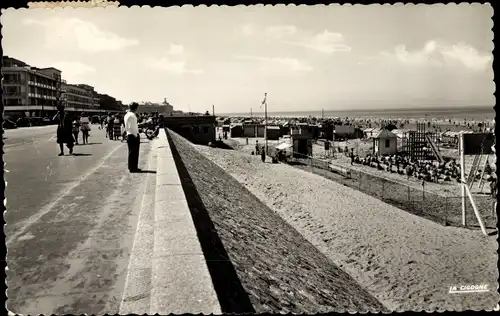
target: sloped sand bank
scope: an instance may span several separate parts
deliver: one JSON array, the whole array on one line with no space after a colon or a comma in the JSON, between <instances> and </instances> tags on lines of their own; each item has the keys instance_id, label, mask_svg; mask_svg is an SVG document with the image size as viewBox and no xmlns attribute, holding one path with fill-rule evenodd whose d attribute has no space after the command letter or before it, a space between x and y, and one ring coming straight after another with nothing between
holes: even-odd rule
<instances>
[{"instance_id":1,"label":"sloped sand bank","mask_svg":"<svg viewBox=\"0 0 500 316\"><path fill-rule=\"evenodd\" d=\"M385 310L382 304L358 284L346 273L319 251L289 224L253 195L241 184L223 170L197 151L192 145L177 135L170 133L175 145L174 155L179 155L191 179L184 175L182 181L192 181L200 198L214 225L218 235L256 312L285 312L299 313L380 311ZM190 210L200 212L205 210Z\"/></svg>"},{"instance_id":2,"label":"sloped sand bank","mask_svg":"<svg viewBox=\"0 0 500 316\"><path fill-rule=\"evenodd\" d=\"M454 227L446 227L408 213L367 195L314 174L282 164L262 163L259 158L237 151L217 149L201 146L194 147L230 174L298 231L387 307L393 310L492 310L498 302L497 236L483 236L480 231ZM448 294L450 285L488 284L490 291L485 293Z\"/></svg>"}]
</instances>

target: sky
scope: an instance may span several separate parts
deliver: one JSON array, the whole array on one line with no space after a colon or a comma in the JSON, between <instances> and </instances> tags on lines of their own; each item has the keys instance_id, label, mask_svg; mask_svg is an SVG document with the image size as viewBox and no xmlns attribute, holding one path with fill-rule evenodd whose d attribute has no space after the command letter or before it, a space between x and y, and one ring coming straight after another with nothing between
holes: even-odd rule
<instances>
[{"instance_id":1,"label":"sky","mask_svg":"<svg viewBox=\"0 0 500 316\"><path fill-rule=\"evenodd\" d=\"M164 8L114 7L87 9L3 9L1 18L4 54L37 67L55 67L62 70L62 77L70 83L84 83L94 86L98 92L108 94L126 103L147 101L161 102L166 98L177 109L196 112L212 111L213 104L217 113L261 112L265 92L269 111L346 110L356 108L377 109L403 107L493 106L495 102L492 64L493 34L492 7L488 5L448 5L262 6L211 7L191 6Z\"/></svg>"}]
</instances>

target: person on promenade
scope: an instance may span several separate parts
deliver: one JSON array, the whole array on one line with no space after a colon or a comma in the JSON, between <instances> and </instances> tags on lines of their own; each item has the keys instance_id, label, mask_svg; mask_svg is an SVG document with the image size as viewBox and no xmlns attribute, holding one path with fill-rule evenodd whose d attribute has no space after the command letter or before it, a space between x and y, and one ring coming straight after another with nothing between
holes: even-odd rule
<instances>
[{"instance_id":1,"label":"person on promenade","mask_svg":"<svg viewBox=\"0 0 500 316\"><path fill-rule=\"evenodd\" d=\"M90 120L86 112L82 112L81 115L80 121L82 134L83 144L88 144L89 133L90 129Z\"/></svg>"},{"instance_id":2,"label":"person on promenade","mask_svg":"<svg viewBox=\"0 0 500 316\"><path fill-rule=\"evenodd\" d=\"M120 117L118 113L115 117L113 124L113 130L114 140L118 140L121 136L121 128Z\"/></svg>"},{"instance_id":3,"label":"person on promenade","mask_svg":"<svg viewBox=\"0 0 500 316\"><path fill-rule=\"evenodd\" d=\"M492 175L490 178L490 193L493 198L496 198L497 192L497 186L498 182L496 176Z\"/></svg>"},{"instance_id":4,"label":"person on promenade","mask_svg":"<svg viewBox=\"0 0 500 316\"><path fill-rule=\"evenodd\" d=\"M57 142L59 145L60 151L59 156L64 156L64 143L68 147L70 155L73 154L73 144L72 125L72 121L69 114L64 111L64 106L58 105L57 107L58 113L54 116L53 120L58 119L57 136Z\"/></svg>"},{"instance_id":5,"label":"person on promenade","mask_svg":"<svg viewBox=\"0 0 500 316\"><path fill-rule=\"evenodd\" d=\"M261 158L262 162L265 162L266 157L266 153L264 147L261 149Z\"/></svg>"},{"instance_id":6,"label":"person on promenade","mask_svg":"<svg viewBox=\"0 0 500 316\"><path fill-rule=\"evenodd\" d=\"M112 140L113 140L113 131L114 117L111 113L108 117L107 122L107 134L109 139Z\"/></svg>"},{"instance_id":7,"label":"person on promenade","mask_svg":"<svg viewBox=\"0 0 500 316\"><path fill-rule=\"evenodd\" d=\"M80 128L80 122L78 118L76 116L75 119L74 118L73 123L72 130L76 146L77 144L78 146L78 139Z\"/></svg>"},{"instance_id":8,"label":"person on promenade","mask_svg":"<svg viewBox=\"0 0 500 316\"><path fill-rule=\"evenodd\" d=\"M129 109L125 115L124 119L126 134L127 132L128 158L128 168L131 173L136 173L141 171L138 167L139 154L140 146L140 141L138 119L136 115L137 110L139 105L135 102L129 105Z\"/></svg>"}]
</instances>

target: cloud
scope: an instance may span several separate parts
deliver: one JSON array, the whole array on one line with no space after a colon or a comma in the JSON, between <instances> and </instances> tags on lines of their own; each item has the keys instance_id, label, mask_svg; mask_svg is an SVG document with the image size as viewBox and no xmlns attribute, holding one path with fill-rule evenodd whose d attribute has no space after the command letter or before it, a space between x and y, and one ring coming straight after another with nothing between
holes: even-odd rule
<instances>
[{"instance_id":1,"label":"cloud","mask_svg":"<svg viewBox=\"0 0 500 316\"><path fill-rule=\"evenodd\" d=\"M184 47L182 45L172 44L171 43L169 50L169 54L174 55L179 55L184 53Z\"/></svg>"},{"instance_id":2,"label":"cloud","mask_svg":"<svg viewBox=\"0 0 500 316\"><path fill-rule=\"evenodd\" d=\"M155 69L176 74L202 74L204 70L198 69L186 69L186 61L182 60L173 60L167 57L162 57L157 60L149 61L148 64Z\"/></svg>"},{"instance_id":3,"label":"cloud","mask_svg":"<svg viewBox=\"0 0 500 316\"><path fill-rule=\"evenodd\" d=\"M104 51L117 51L132 46L139 45L138 39L131 39L120 36L114 33L102 30L93 23L74 18L53 18L45 21L39 21L31 19L25 19L22 23L29 26L34 25L39 25L45 28L46 34L46 45L49 47L60 47L62 43L69 43L75 40L79 49L90 53L94 53Z\"/></svg>"},{"instance_id":4,"label":"cloud","mask_svg":"<svg viewBox=\"0 0 500 316\"><path fill-rule=\"evenodd\" d=\"M96 69L92 67L80 62L68 61L60 61L52 63L52 66L62 71L62 75L64 79L68 80L70 82L75 82L79 80L82 75L96 72Z\"/></svg>"},{"instance_id":5,"label":"cloud","mask_svg":"<svg viewBox=\"0 0 500 316\"><path fill-rule=\"evenodd\" d=\"M251 36L255 34L256 33L256 29L254 25L250 23L248 23L240 27L239 32L244 35L247 36Z\"/></svg>"},{"instance_id":6,"label":"cloud","mask_svg":"<svg viewBox=\"0 0 500 316\"><path fill-rule=\"evenodd\" d=\"M314 50L318 52L331 54L337 52L347 52L351 51L351 47L343 43L344 39L343 35L339 33L333 33L326 30L308 39L300 41L288 41L287 43L304 47Z\"/></svg>"},{"instance_id":7,"label":"cloud","mask_svg":"<svg viewBox=\"0 0 500 316\"><path fill-rule=\"evenodd\" d=\"M405 45L399 45L394 48L392 52L383 51L378 55L384 58L391 60L396 60L402 64L413 66L430 66L435 67L452 66L458 63L467 68L476 71L483 70L491 66L492 54L482 54L474 48L464 43L460 43L452 45L431 40L426 43L422 49L412 51L408 51ZM365 58L367 60L376 60L377 56Z\"/></svg>"},{"instance_id":8,"label":"cloud","mask_svg":"<svg viewBox=\"0 0 500 316\"><path fill-rule=\"evenodd\" d=\"M487 68L492 66L492 54L481 54L474 48L463 43L458 43L460 44L453 45L443 48L441 52L447 60L452 61L457 61L462 63L466 67L473 70L483 70Z\"/></svg>"},{"instance_id":9,"label":"cloud","mask_svg":"<svg viewBox=\"0 0 500 316\"><path fill-rule=\"evenodd\" d=\"M62 71L67 72L71 72L72 74L79 75L91 72L95 72L97 70L96 69L80 62L75 62L62 61L58 62L53 62L54 67L61 70Z\"/></svg>"},{"instance_id":10,"label":"cloud","mask_svg":"<svg viewBox=\"0 0 500 316\"><path fill-rule=\"evenodd\" d=\"M271 26L266 29L266 33L271 36L277 38L282 38L284 37L293 35L297 33L297 29L295 26L289 25L274 25L276 26Z\"/></svg>"},{"instance_id":11,"label":"cloud","mask_svg":"<svg viewBox=\"0 0 500 316\"><path fill-rule=\"evenodd\" d=\"M304 63L297 59L291 58L272 57L252 56L248 56L242 55L244 56L234 56L235 58L240 59L252 60L266 63L270 66L276 65L281 66L293 71L310 71L314 69L307 64Z\"/></svg>"},{"instance_id":12,"label":"cloud","mask_svg":"<svg viewBox=\"0 0 500 316\"><path fill-rule=\"evenodd\" d=\"M80 82L82 75L91 73L95 73L97 70L93 67L77 61L59 61L55 62L50 65L62 71L62 77L69 82Z\"/></svg>"}]
</instances>

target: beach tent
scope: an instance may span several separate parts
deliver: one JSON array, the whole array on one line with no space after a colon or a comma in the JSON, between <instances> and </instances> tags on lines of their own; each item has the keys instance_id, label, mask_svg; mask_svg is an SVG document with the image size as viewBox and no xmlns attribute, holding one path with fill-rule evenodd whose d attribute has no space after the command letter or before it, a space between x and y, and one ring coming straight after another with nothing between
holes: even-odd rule
<instances>
[{"instance_id":1,"label":"beach tent","mask_svg":"<svg viewBox=\"0 0 500 316\"><path fill-rule=\"evenodd\" d=\"M409 130L407 129L394 129L396 130L392 130L391 132L397 135L398 138L408 138L409 132Z\"/></svg>"},{"instance_id":2,"label":"beach tent","mask_svg":"<svg viewBox=\"0 0 500 316\"><path fill-rule=\"evenodd\" d=\"M378 134L381 130L377 128L367 128L363 130L363 133L366 138L371 138Z\"/></svg>"},{"instance_id":3,"label":"beach tent","mask_svg":"<svg viewBox=\"0 0 500 316\"><path fill-rule=\"evenodd\" d=\"M232 138L239 137L243 137L243 125L241 124L233 124L230 128L230 137Z\"/></svg>"},{"instance_id":4,"label":"beach tent","mask_svg":"<svg viewBox=\"0 0 500 316\"><path fill-rule=\"evenodd\" d=\"M373 147L374 154L382 156L387 155L391 155L396 154L397 150L397 142L398 136L386 129L384 129L373 137L374 146Z\"/></svg>"},{"instance_id":5,"label":"beach tent","mask_svg":"<svg viewBox=\"0 0 500 316\"><path fill-rule=\"evenodd\" d=\"M293 144L288 143L284 142L279 144L275 147L278 150L283 150L293 147Z\"/></svg>"},{"instance_id":6,"label":"beach tent","mask_svg":"<svg viewBox=\"0 0 500 316\"><path fill-rule=\"evenodd\" d=\"M279 140L280 136L281 138L281 133L280 128L279 126L267 126L267 136L268 140Z\"/></svg>"}]
</instances>

